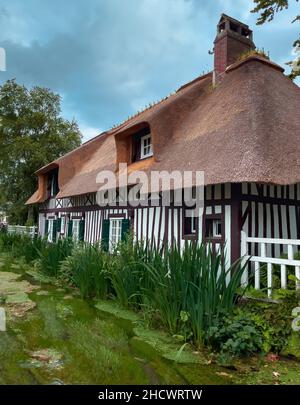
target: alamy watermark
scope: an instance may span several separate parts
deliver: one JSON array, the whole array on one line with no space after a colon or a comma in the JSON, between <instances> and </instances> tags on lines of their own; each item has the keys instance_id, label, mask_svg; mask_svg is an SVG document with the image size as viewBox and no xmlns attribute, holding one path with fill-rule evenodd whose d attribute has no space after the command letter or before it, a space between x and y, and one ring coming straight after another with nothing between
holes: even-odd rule
<instances>
[{"instance_id":1,"label":"alamy watermark","mask_svg":"<svg viewBox=\"0 0 300 405\"><path fill-rule=\"evenodd\" d=\"M186 216L200 216L204 205L204 171L181 171L177 170L171 171L157 171L153 170L149 172L141 171L137 171L129 172L127 163L120 163L117 172L107 170L99 172L96 178L96 183L100 185L96 197L96 201L99 206L137 207L137 206L148 207L162 206L166 207L170 206L179 207L183 206L188 209Z\"/></svg>"},{"instance_id":2,"label":"alamy watermark","mask_svg":"<svg viewBox=\"0 0 300 405\"><path fill-rule=\"evenodd\" d=\"M0 47L0 71L6 71L6 52L4 48Z\"/></svg>"},{"instance_id":3,"label":"alamy watermark","mask_svg":"<svg viewBox=\"0 0 300 405\"><path fill-rule=\"evenodd\" d=\"M300 307L295 307L292 311L292 315L294 318L292 322L292 327L293 331L299 332L300 330Z\"/></svg>"},{"instance_id":4,"label":"alamy watermark","mask_svg":"<svg viewBox=\"0 0 300 405\"><path fill-rule=\"evenodd\" d=\"M5 309L0 307L0 332L5 332L6 330L6 318Z\"/></svg>"}]
</instances>

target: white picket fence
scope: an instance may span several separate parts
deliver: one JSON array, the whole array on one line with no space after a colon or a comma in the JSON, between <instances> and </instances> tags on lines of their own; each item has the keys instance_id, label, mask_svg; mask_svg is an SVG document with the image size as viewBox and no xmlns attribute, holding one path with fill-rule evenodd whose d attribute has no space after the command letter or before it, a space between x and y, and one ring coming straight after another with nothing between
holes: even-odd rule
<instances>
[{"instance_id":1,"label":"white picket fence","mask_svg":"<svg viewBox=\"0 0 300 405\"><path fill-rule=\"evenodd\" d=\"M288 239L266 238L262 238L248 237L245 232L241 232L241 256L245 262L249 258L254 274L254 285L255 289L261 289L261 265L267 265L267 280L268 296L271 297L273 286L273 265L280 265L280 280L281 288L286 289L287 285L287 266L290 266L294 268L294 274L296 279L295 284L295 289L300 289L300 260L294 260L294 252L300 250L300 240ZM272 245L283 246L285 251L287 252L287 258L281 258L271 257L271 251L270 246ZM249 256L248 243L258 244L258 248L259 256ZM244 273L242 280L242 285L248 285L249 281L249 268Z\"/></svg>"},{"instance_id":2,"label":"white picket fence","mask_svg":"<svg viewBox=\"0 0 300 405\"><path fill-rule=\"evenodd\" d=\"M8 225L7 228L8 233L25 234L30 236L33 237L37 234L37 227L33 226L29 227L25 226L13 225Z\"/></svg>"}]
</instances>

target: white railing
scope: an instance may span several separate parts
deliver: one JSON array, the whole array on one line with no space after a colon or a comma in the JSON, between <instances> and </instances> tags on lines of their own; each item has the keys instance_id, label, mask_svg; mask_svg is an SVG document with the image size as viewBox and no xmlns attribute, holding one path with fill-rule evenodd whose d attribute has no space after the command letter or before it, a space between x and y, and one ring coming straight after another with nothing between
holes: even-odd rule
<instances>
[{"instance_id":1,"label":"white railing","mask_svg":"<svg viewBox=\"0 0 300 405\"><path fill-rule=\"evenodd\" d=\"M295 285L295 289L300 289L300 260L294 260L294 252L300 250L300 240L290 239L262 238L248 237L245 232L241 232L241 256L245 262L249 258L250 263L254 263L254 285L255 289L261 289L261 265L267 265L267 282L268 296L271 297L273 286L273 265L280 265L280 282L281 288L286 289L287 285L287 266L294 267ZM273 245L282 246L287 253L287 258L282 258L270 257L273 255L266 253L273 251L269 247ZM249 256L248 243L258 244L258 248L259 256ZM242 280L242 284L246 286L249 282L249 270L247 269L244 273Z\"/></svg>"},{"instance_id":2,"label":"white railing","mask_svg":"<svg viewBox=\"0 0 300 405\"><path fill-rule=\"evenodd\" d=\"M8 233L25 234L30 236L33 237L35 236L37 231L37 227L33 226L29 227L25 226L13 225L8 225L7 228Z\"/></svg>"}]
</instances>

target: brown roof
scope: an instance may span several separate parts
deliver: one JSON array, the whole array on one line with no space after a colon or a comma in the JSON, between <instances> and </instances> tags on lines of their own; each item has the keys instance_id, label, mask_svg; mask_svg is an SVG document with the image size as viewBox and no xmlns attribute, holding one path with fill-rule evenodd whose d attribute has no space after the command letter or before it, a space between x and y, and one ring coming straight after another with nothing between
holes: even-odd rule
<instances>
[{"instance_id":1,"label":"brown roof","mask_svg":"<svg viewBox=\"0 0 300 405\"><path fill-rule=\"evenodd\" d=\"M65 197L97 191L96 176L100 170L116 170L121 155L116 146L116 142L136 127L145 123L150 124L154 153L155 157L131 164L129 170L205 170L205 184L213 184L231 182L256 182L278 184L292 184L300 181L300 116L299 112L300 98L300 88L284 75L281 67L259 56L252 56L244 60L228 67L223 81L214 89L212 85L212 74L207 74L183 86L174 94L125 122L116 128L102 134L37 172L40 176L57 165L59 166L59 181L60 191L58 197ZM45 193L41 192L32 196L27 203L42 202L45 198Z\"/></svg>"}]
</instances>

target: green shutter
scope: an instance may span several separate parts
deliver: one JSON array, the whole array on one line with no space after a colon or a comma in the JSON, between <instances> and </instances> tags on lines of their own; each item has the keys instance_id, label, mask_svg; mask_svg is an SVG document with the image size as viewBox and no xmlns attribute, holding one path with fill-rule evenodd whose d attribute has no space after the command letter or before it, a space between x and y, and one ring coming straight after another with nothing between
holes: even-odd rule
<instances>
[{"instance_id":1,"label":"green shutter","mask_svg":"<svg viewBox=\"0 0 300 405\"><path fill-rule=\"evenodd\" d=\"M106 220L103 220L102 230L101 247L102 245L103 250L108 251L109 249L109 234L110 222L108 219L104 219Z\"/></svg>"},{"instance_id":2,"label":"green shutter","mask_svg":"<svg viewBox=\"0 0 300 405\"><path fill-rule=\"evenodd\" d=\"M80 219L79 226L79 241L84 241L84 237L85 225L85 221L83 218L81 221Z\"/></svg>"},{"instance_id":3,"label":"green shutter","mask_svg":"<svg viewBox=\"0 0 300 405\"><path fill-rule=\"evenodd\" d=\"M61 230L61 224L62 220L63 219L59 218L57 220L57 230L60 234Z\"/></svg>"},{"instance_id":4,"label":"green shutter","mask_svg":"<svg viewBox=\"0 0 300 405\"><path fill-rule=\"evenodd\" d=\"M128 219L123 219L122 221L121 236L121 240L123 241L125 240L127 235L128 235L130 228L130 220Z\"/></svg>"},{"instance_id":5,"label":"green shutter","mask_svg":"<svg viewBox=\"0 0 300 405\"><path fill-rule=\"evenodd\" d=\"M70 238L72 238L73 234L73 222L70 218L68 224L68 235L66 235Z\"/></svg>"},{"instance_id":6,"label":"green shutter","mask_svg":"<svg viewBox=\"0 0 300 405\"><path fill-rule=\"evenodd\" d=\"M57 220L53 220L53 229L52 242L55 243L57 238Z\"/></svg>"},{"instance_id":7,"label":"green shutter","mask_svg":"<svg viewBox=\"0 0 300 405\"><path fill-rule=\"evenodd\" d=\"M48 238L48 234L49 224L49 220L46 219L45 224L45 228L44 237Z\"/></svg>"}]
</instances>

